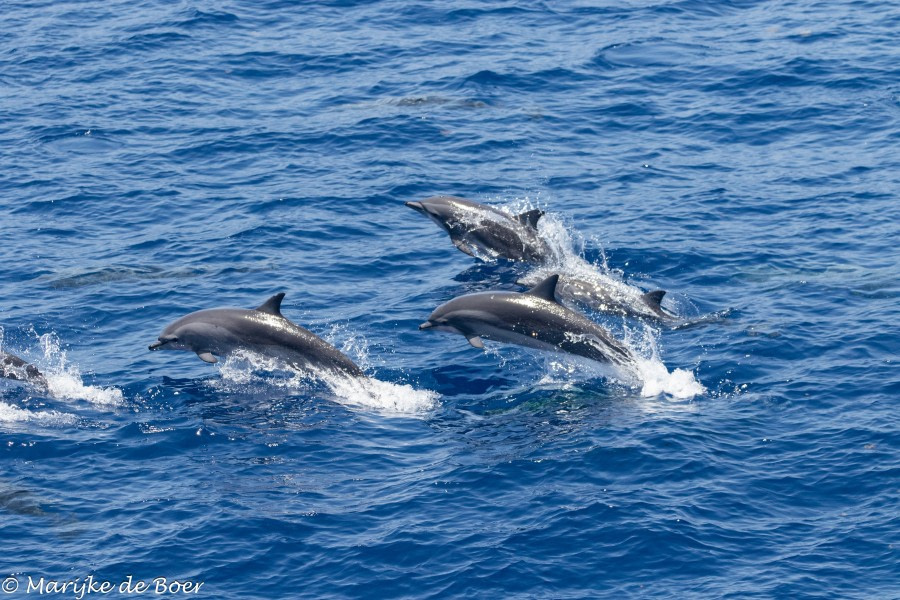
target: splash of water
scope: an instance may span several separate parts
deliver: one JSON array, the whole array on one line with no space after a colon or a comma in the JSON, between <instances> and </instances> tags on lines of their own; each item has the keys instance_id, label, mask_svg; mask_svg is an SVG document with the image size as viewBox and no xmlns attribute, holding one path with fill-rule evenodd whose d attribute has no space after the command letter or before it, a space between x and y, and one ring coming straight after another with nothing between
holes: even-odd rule
<instances>
[{"instance_id":1,"label":"splash of water","mask_svg":"<svg viewBox=\"0 0 900 600\"><path fill-rule=\"evenodd\" d=\"M640 394L645 397L651 397L666 394L681 399L688 399L706 392L705 387L697 381L694 374L690 371L678 368L669 373L664 364L658 361L645 361L641 360L638 365L643 383Z\"/></svg>"},{"instance_id":2,"label":"splash of water","mask_svg":"<svg viewBox=\"0 0 900 600\"><path fill-rule=\"evenodd\" d=\"M382 381L372 378L361 379L355 378L334 378L326 383L335 395L345 400L347 404L355 405L384 412L411 415L421 414L433 410L438 405L439 394L429 390L418 390L408 384L400 384Z\"/></svg>"},{"instance_id":3,"label":"splash of water","mask_svg":"<svg viewBox=\"0 0 900 600\"><path fill-rule=\"evenodd\" d=\"M49 333L38 336L32 329L31 334L36 337L41 350L42 355L37 361L32 361L43 375L47 382L47 392L50 397L63 400L84 400L95 405L120 405L125 401L121 390L114 387L106 387L86 385L82 381L79 369L67 361L67 354L61 347L61 343L55 334ZM4 331L0 326L0 349L2 349Z\"/></svg>"},{"instance_id":4,"label":"splash of water","mask_svg":"<svg viewBox=\"0 0 900 600\"><path fill-rule=\"evenodd\" d=\"M371 378L357 378L338 375L329 371L314 369L300 370L288 367L278 359L260 355L244 350L235 353L218 366L224 383L242 386L265 385L293 391L313 392L317 384L325 386L339 403L390 413L409 415L419 415L432 410L437 406L439 394L428 390L418 390L410 385L387 382ZM365 344L354 337L354 344Z\"/></svg>"},{"instance_id":5,"label":"splash of water","mask_svg":"<svg viewBox=\"0 0 900 600\"><path fill-rule=\"evenodd\" d=\"M52 398L67 400L84 400L95 405L117 406L124 403L124 397L122 391L114 387L106 387L87 385L83 383L79 369L73 364L68 363L66 352L61 349L60 341L55 334L50 333L40 336L39 340L43 353L43 359L39 367L47 381L49 394Z\"/></svg>"},{"instance_id":6,"label":"splash of water","mask_svg":"<svg viewBox=\"0 0 900 600\"><path fill-rule=\"evenodd\" d=\"M570 278L584 281L606 291L612 303L639 308L643 291L624 282L619 274L612 272L605 263L601 265L590 263L581 256L585 240L573 232L556 214L545 214L538 223L539 234L552 249L554 258L547 264L534 269L519 281L532 287L555 272ZM705 389L692 372L682 369L668 370L659 357L658 346L659 331L645 325L637 330L626 325L624 329L624 341L638 357L635 363L613 373L603 370L603 376L609 379L641 387L641 395L647 397L664 394L677 398L688 398L705 393ZM527 208L521 201L507 207L507 211L520 211Z\"/></svg>"},{"instance_id":7,"label":"splash of water","mask_svg":"<svg viewBox=\"0 0 900 600\"><path fill-rule=\"evenodd\" d=\"M688 399L706 392L705 387L699 382L691 371L677 368L669 372L659 356L658 336L660 332L646 324L639 329L625 328L625 342L638 352L635 363L632 367L641 386L641 395L646 398L664 394L679 399Z\"/></svg>"}]
</instances>

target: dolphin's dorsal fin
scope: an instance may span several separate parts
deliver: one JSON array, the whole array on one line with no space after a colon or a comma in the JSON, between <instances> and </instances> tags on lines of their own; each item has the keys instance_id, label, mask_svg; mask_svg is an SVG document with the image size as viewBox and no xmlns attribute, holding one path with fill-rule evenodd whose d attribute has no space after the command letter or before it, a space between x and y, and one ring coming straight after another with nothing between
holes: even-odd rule
<instances>
[{"instance_id":1,"label":"dolphin's dorsal fin","mask_svg":"<svg viewBox=\"0 0 900 600\"><path fill-rule=\"evenodd\" d=\"M526 292L525 293L547 300L551 302L558 303L555 296L555 291L559 278L559 274L553 274L542 281Z\"/></svg>"},{"instance_id":2,"label":"dolphin's dorsal fin","mask_svg":"<svg viewBox=\"0 0 900 600\"><path fill-rule=\"evenodd\" d=\"M651 307L657 309L661 309L661 302L666 292L665 290L655 290L646 293L642 295L643 300Z\"/></svg>"},{"instance_id":3,"label":"dolphin's dorsal fin","mask_svg":"<svg viewBox=\"0 0 900 600\"><path fill-rule=\"evenodd\" d=\"M275 295L270 298L255 310L281 317L282 316L280 308L282 301L286 294L282 292Z\"/></svg>"},{"instance_id":4,"label":"dolphin's dorsal fin","mask_svg":"<svg viewBox=\"0 0 900 600\"><path fill-rule=\"evenodd\" d=\"M538 209L534 209L514 216L514 219L523 225L528 226L534 229L537 229L538 220L545 214L543 210Z\"/></svg>"}]
</instances>

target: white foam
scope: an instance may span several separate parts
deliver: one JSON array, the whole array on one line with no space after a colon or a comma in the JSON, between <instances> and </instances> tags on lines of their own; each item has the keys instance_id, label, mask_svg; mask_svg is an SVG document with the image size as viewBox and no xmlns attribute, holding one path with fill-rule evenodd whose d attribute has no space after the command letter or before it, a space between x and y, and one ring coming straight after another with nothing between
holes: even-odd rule
<instances>
[{"instance_id":1,"label":"white foam","mask_svg":"<svg viewBox=\"0 0 900 600\"><path fill-rule=\"evenodd\" d=\"M639 359L637 367L642 382L641 395L645 397L651 397L666 394L675 398L688 399L706 392L705 387L697 381L694 375L691 371L676 368L670 373L663 363L658 360Z\"/></svg>"},{"instance_id":2,"label":"white foam","mask_svg":"<svg viewBox=\"0 0 900 600\"><path fill-rule=\"evenodd\" d=\"M56 411L34 411L20 408L1 402L0 403L0 423L23 422L37 422L48 425L53 425L57 426L74 424L77 420L77 416Z\"/></svg>"},{"instance_id":3,"label":"white foam","mask_svg":"<svg viewBox=\"0 0 900 600\"><path fill-rule=\"evenodd\" d=\"M333 378L325 381L329 388L346 403L385 412L409 415L422 414L433 410L438 404L439 394L429 390L418 390L407 384L399 384L381 381L373 378L360 379L356 378Z\"/></svg>"},{"instance_id":4,"label":"white foam","mask_svg":"<svg viewBox=\"0 0 900 600\"><path fill-rule=\"evenodd\" d=\"M625 343L635 350L638 357L632 367L635 375L641 384L641 396L650 397L664 394L675 398L686 399L705 393L706 389L696 379L694 374L690 371L677 368L670 372L659 357L658 339L659 331L644 323L640 329L625 328Z\"/></svg>"},{"instance_id":5,"label":"white foam","mask_svg":"<svg viewBox=\"0 0 900 600\"><path fill-rule=\"evenodd\" d=\"M439 394L428 390L418 390L410 385L386 382L371 378L359 378L337 375L331 372L315 369L303 371L288 367L280 360L246 351L239 351L230 356L219 368L223 381L243 386L259 384L297 391L311 392L317 383L325 385L339 403L398 414L421 414L436 408ZM354 343L366 346L357 339Z\"/></svg>"}]
</instances>

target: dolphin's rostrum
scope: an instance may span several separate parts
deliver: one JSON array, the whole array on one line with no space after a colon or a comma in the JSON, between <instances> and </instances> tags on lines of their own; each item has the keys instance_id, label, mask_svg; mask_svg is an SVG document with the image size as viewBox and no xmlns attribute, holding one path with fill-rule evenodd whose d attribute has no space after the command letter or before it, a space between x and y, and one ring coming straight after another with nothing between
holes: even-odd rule
<instances>
[{"instance_id":1,"label":"dolphin's rostrum","mask_svg":"<svg viewBox=\"0 0 900 600\"><path fill-rule=\"evenodd\" d=\"M538 209L512 216L486 205L453 196L435 196L416 202L405 202L407 206L427 216L448 232L453 243L459 250L474 257L486 260L500 258L531 263L543 263L553 256L551 249L538 234L537 225L544 212Z\"/></svg>"},{"instance_id":2,"label":"dolphin's rostrum","mask_svg":"<svg viewBox=\"0 0 900 600\"><path fill-rule=\"evenodd\" d=\"M628 347L618 341L605 329L582 315L559 304L554 295L559 276L555 273L525 293L509 292L481 292L460 296L438 307L419 329L434 329L459 333L466 337L471 345L477 348L483 348L482 338L547 350L570 353L600 362L627 368L635 365L636 357Z\"/></svg>"},{"instance_id":3,"label":"dolphin's rostrum","mask_svg":"<svg viewBox=\"0 0 900 600\"><path fill-rule=\"evenodd\" d=\"M364 378L364 373L347 357L335 348L308 330L286 319L281 313L280 307L285 294L280 292L255 309L220 308L203 310L188 314L166 327L156 342L149 346L150 350L166 349L193 351L205 362L217 363L216 356L225 357L238 350L245 350L279 359L300 370L313 369L323 369L333 374L340 374Z\"/></svg>"}]
</instances>

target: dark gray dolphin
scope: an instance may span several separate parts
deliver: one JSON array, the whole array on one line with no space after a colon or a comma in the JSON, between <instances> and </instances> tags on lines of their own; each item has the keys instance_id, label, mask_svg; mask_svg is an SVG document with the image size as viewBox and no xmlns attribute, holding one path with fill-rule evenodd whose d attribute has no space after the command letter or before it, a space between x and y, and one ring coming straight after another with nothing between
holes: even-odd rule
<instances>
[{"instance_id":1,"label":"dark gray dolphin","mask_svg":"<svg viewBox=\"0 0 900 600\"><path fill-rule=\"evenodd\" d=\"M538 234L537 223L544 213L538 209L512 216L486 205L453 196L434 196L418 202L405 202L406 205L431 218L450 235L451 241L462 252L483 260L491 260L499 257L511 260L532 263L543 263L553 256L551 249Z\"/></svg>"},{"instance_id":2,"label":"dark gray dolphin","mask_svg":"<svg viewBox=\"0 0 900 600\"><path fill-rule=\"evenodd\" d=\"M483 348L482 338L540 349L569 353L597 361L623 367L635 365L636 357L628 347L618 341L605 329L582 315L559 304L554 296L559 276L555 274L547 278L527 292L479 292L458 297L438 307L419 329L434 329L459 333L466 337L471 345L477 348Z\"/></svg>"},{"instance_id":3,"label":"dark gray dolphin","mask_svg":"<svg viewBox=\"0 0 900 600\"><path fill-rule=\"evenodd\" d=\"M599 281L592 281L563 274L557 287L557 294L562 300L576 303L598 312L665 322L675 322L677 317L665 311L661 306L662 299L666 293L663 289L642 293L639 289L629 287L628 292L625 293Z\"/></svg>"},{"instance_id":4,"label":"dark gray dolphin","mask_svg":"<svg viewBox=\"0 0 900 600\"><path fill-rule=\"evenodd\" d=\"M280 293L273 296L257 309L222 308L202 310L188 314L166 327L156 342L149 346L150 350L166 349L193 351L205 362L217 363L216 356L226 357L237 350L245 350L279 359L301 370L308 368L323 369L331 373L364 378L364 373L348 358L335 348L311 332L286 319L281 313L280 307L285 294Z\"/></svg>"},{"instance_id":5,"label":"dark gray dolphin","mask_svg":"<svg viewBox=\"0 0 900 600\"><path fill-rule=\"evenodd\" d=\"M47 388L48 384L46 379L42 373L35 367L17 356L1 351L0 352L0 376L14 380L18 380L32 384L42 388Z\"/></svg>"}]
</instances>

